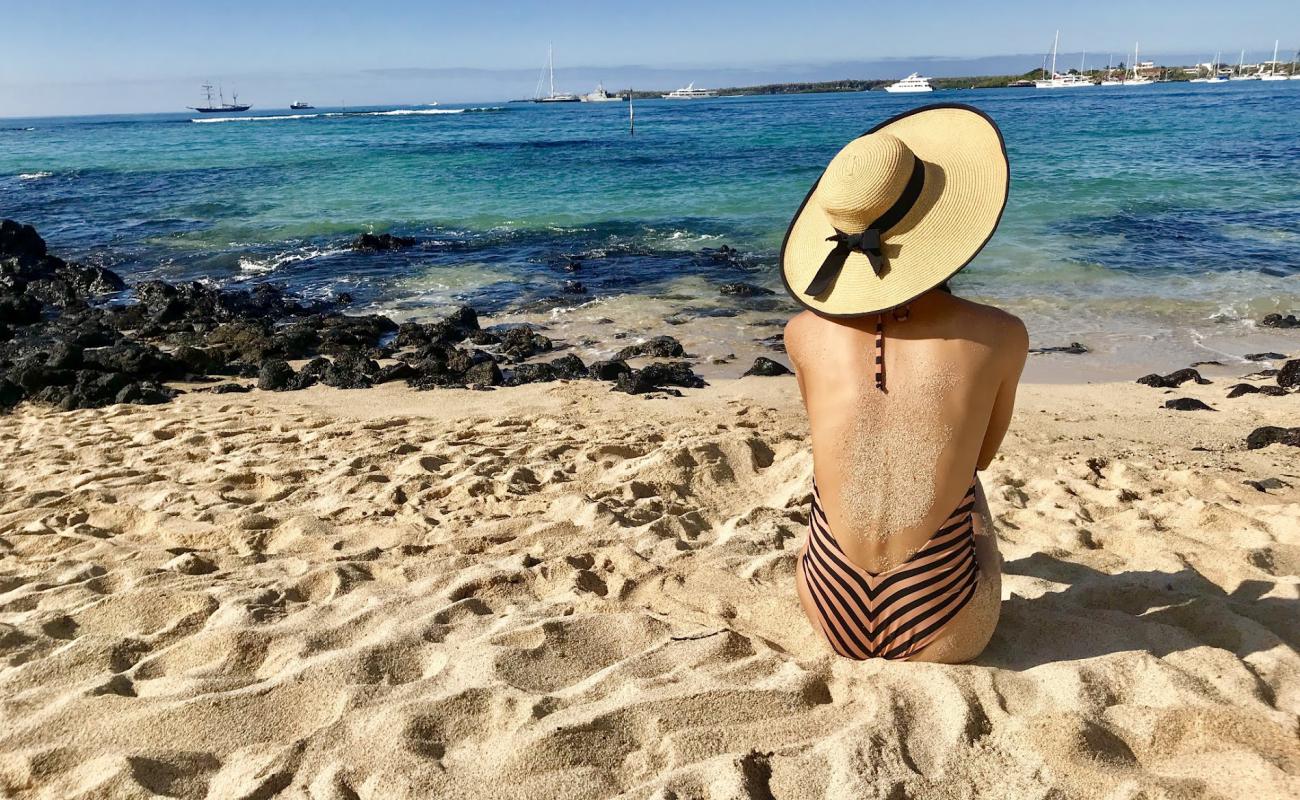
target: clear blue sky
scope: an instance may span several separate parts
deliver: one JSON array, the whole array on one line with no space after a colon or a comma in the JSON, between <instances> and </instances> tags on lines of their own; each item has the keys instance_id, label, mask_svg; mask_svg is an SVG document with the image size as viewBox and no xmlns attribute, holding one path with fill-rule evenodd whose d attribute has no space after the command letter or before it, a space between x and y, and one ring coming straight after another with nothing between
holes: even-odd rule
<instances>
[{"instance_id":1,"label":"clear blue sky","mask_svg":"<svg viewBox=\"0 0 1300 800\"><path fill-rule=\"evenodd\" d=\"M599 75L615 86L638 82L656 89L692 74L713 85L752 74L756 79L807 78L820 69L879 71L881 60L928 56L962 59L1043 53L1060 27L1063 51L1121 55L1140 39L1144 53L1208 56L1220 49L1234 60L1242 47L1257 59L1270 55L1274 37L1281 35L1284 58L1300 47L1300 1L1258 0L1234 4L1216 0L1051 4L1040 0L875 2L831 0L659 0L655 2L479 0L442 1L364 0L212 0L0 0L0 115L173 110L196 100L197 84L206 78L238 86L244 98L262 107L278 107L300 94L321 104L338 102L492 101L530 94L548 42L555 43L558 75L580 90ZM844 72L833 77L878 77Z\"/></svg>"}]
</instances>

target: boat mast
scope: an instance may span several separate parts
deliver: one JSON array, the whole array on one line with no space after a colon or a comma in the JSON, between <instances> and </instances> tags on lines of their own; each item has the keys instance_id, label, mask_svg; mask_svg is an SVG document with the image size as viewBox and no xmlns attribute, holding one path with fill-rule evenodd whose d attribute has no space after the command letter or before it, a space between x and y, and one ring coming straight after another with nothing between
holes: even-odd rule
<instances>
[{"instance_id":1,"label":"boat mast","mask_svg":"<svg viewBox=\"0 0 1300 800\"><path fill-rule=\"evenodd\" d=\"M1272 60L1270 64L1270 75L1276 74L1277 70L1277 59L1279 40L1275 40L1275 47Z\"/></svg>"},{"instance_id":2,"label":"boat mast","mask_svg":"<svg viewBox=\"0 0 1300 800\"><path fill-rule=\"evenodd\" d=\"M555 91L553 61L553 47L548 44L548 61L550 77L550 97L555 97Z\"/></svg>"},{"instance_id":3,"label":"boat mast","mask_svg":"<svg viewBox=\"0 0 1300 800\"><path fill-rule=\"evenodd\" d=\"M1057 48L1059 41L1059 28L1055 35L1051 63L1052 63L1050 79L1056 79L1056 64Z\"/></svg>"}]
</instances>

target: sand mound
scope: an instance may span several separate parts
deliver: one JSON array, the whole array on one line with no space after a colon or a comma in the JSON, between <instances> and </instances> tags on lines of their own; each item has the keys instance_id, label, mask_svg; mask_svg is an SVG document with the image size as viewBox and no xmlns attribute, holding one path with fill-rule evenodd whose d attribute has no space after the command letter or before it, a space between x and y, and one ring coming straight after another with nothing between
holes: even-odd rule
<instances>
[{"instance_id":1,"label":"sand mound","mask_svg":"<svg viewBox=\"0 0 1300 800\"><path fill-rule=\"evenodd\" d=\"M648 400L572 383L500 393L312 390L297 396L188 396L168 405L60 413L26 407L0 423L0 795L19 797L339 798L1288 797L1300 792L1300 477L1294 449L1242 450L1245 431L1296 416L1297 398L1239 398L1228 414L1168 412L1145 387L1028 387L1006 452L986 477L1006 564L1002 621L989 649L974 665L855 663L835 658L804 621L793 592L793 556L804 534L811 462L792 380L744 378L677 400ZM1285 484L1264 493L1242 482L1269 477Z\"/></svg>"}]
</instances>

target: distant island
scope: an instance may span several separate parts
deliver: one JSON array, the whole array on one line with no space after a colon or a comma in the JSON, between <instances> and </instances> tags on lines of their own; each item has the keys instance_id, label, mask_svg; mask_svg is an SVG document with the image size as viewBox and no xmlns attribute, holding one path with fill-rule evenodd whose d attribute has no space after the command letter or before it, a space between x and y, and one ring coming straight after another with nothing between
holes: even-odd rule
<instances>
[{"instance_id":1,"label":"distant island","mask_svg":"<svg viewBox=\"0 0 1300 800\"><path fill-rule=\"evenodd\" d=\"M880 90L899 79L844 79L832 81L779 83L750 86L719 88L715 90L719 96L744 96L853 92ZM934 89L976 89L1005 88L1018 82L1023 86L1032 87L1034 79L1043 78L1043 69L1036 68L1022 74L946 77L929 77L928 81ZM1143 66L1139 72L1152 78L1170 82L1187 82L1195 73L1195 69L1178 66ZM1060 74L1080 74L1098 81L1107 75L1108 69L1089 69L1081 73L1076 69L1070 69ZM635 99L657 99L669 90L647 91L623 92ZM1122 74L1126 65L1122 62L1108 71Z\"/></svg>"}]
</instances>

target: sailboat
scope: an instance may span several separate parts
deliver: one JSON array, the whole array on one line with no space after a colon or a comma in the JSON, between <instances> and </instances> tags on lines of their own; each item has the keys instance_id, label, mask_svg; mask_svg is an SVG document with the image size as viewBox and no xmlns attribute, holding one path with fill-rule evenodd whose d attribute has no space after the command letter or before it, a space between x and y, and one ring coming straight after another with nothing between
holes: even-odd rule
<instances>
[{"instance_id":1,"label":"sailboat","mask_svg":"<svg viewBox=\"0 0 1300 800\"><path fill-rule=\"evenodd\" d=\"M1041 89L1068 88L1076 88L1093 84L1081 75L1074 75L1070 74L1062 75L1056 72L1056 63L1059 40L1059 30L1055 34L1051 57L1051 67L1050 78L1045 74L1044 79L1034 81L1034 87Z\"/></svg>"},{"instance_id":2,"label":"sailboat","mask_svg":"<svg viewBox=\"0 0 1300 800\"><path fill-rule=\"evenodd\" d=\"M1108 63L1105 75L1098 85L1105 86L1118 86L1123 84L1122 76L1118 79L1114 77L1113 70L1111 64L1112 60L1112 56L1108 54Z\"/></svg>"},{"instance_id":3,"label":"sailboat","mask_svg":"<svg viewBox=\"0 0 1300 800\"><path fill-rule=\"evenodd\" d=\"M1274 81L1287 80L1289 76L1283 74L1278 71L1278 63L1277 59L1279 42L1275 39L1275 47L1272 60L1269 64L1269 70L1266 74L1262 69L1259 74L1259 79L1263 81Z\"/></svg>"},{"instance_id":4,"label":"sailboat","mask_svg":"<svg viewBox=\"0 0 1300 800\"><path fill-rule=\"evenodd\" d=\"M200 87L205 91L206 103L200 107L186 107L200 113L223 113L248 111L252 106L248 104L239 104L237 94L232 95L233 102L229 103L224 102L224 91L219 87L219 105L213 105L211 94L212 84L204 84Z\"/></svg>"},{"instance_id":5,"label":"sailboat","mask_svg":"<svg viewBox=\"0 0 1300 800\"><path fill-rule=\"evenodd\" d=\"M553 48L548 45L548 61L539 78L533 102L542 103L558 103L579 102L579 98L575 95L566 93L557 93L555 89L553 61ZM540 94L543 81L547 79L549 73L549 93L544 96Z\"/></svg>"},{"instance_id":6,"label":"sailboat","mask_svg":"<svg viewBox=\"0 0 1300 800\"><path fill-rule=\"evenodd\" d=\"M1221 71L1219 66L1221 57L1221 52L1215 54L1215 56L1208 70L1208 77L1192 79L1190 82L1219 84L1220 83L1228 83L1229 77Z\"/></svg>"},{"instance_id":7,"label":"sailboat","mask_svg":"<svg viewBox=\"0 0 1300 800\"><path fill-rule=\"evenodd\" d=\"M1151 85L1154 81L1149 77L1142 75L1139 71L1139 59L1138 61L1139 50L1138 43L1135 42L1134 55L1131 67L1131 75L1126 75L1123 85L1128 86L1140 86Z\"/></svg>"},{"instance_id":8,"label":"sailboat","mask_svg":"<svg viewBox=\"0 0 1300 800\"><path fill-rule=\"evenodd\" d=\"M1236 74L1232 75L1230 80L1234 81L1247 80L1257 80L1260 76L1257 74L1243 74L1244 62L1244 48L1241 52L1239 59L1239 63Z\"/></svg>"}]
</instances>

